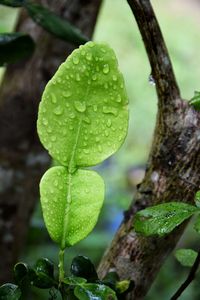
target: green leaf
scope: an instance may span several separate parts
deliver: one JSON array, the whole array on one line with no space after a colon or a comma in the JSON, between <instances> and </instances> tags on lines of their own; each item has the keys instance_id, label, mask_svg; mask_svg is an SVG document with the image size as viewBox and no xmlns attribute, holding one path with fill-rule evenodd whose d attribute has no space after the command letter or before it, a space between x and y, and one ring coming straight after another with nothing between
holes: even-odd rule
<instances>
[{"instance_id":1,"label":"green leaf","mask_svg":"<svg viewBox=\"0 0 200 300\"><path fill-rule=\"evenodd\" d=\"M179 249L175 252L175 256L177 260L178 260L180 264L184 266L189 267L193 266L193 265L198 254L197 252L191 249Z\"/></svg>"},{"instance_id":2,"label":"green leaf","mask_svg":"<svg viewBox=\"0 0 200 300\"><path fill-rule=\"evenodd\" d=\"M75 276L86 278L88 282L93 282L97 280L98 280L98 276L96 272L95 268L93 264L88 257L79 255L73 258L70 270L71 274L72 274Z\"/></svg>"},{"instance_id":3,"label":"green leaf","mask_svg":"<svg viewBox=\"0 0 200 300\"><path fill-rule=\"evenodd\" d=\"M28 265L22 262L17 263L14 267L14 274L15 282L20 285L22 285L27 278L29 273L29 269Z\"/></svg>"},{"instance_id":4,"label":"green leaf","mask_svg":"<svg viewBox=\"0 0 200 300\"><path fill-rule=\"evenodd\" d=\"M116 283L116 289L119 294L125 293L129 288L130 286L130 280L122 280L124 281L120 281Z\"/></svg>"},{"instance_id":5,"label":"green leaf","mask_svg":"<svg viewBox=\"0 0 200 300\"><path fill-rule=\"evenodd\" d=\"M78 45L86 43L88 40L80 31L64 19L61 18L46 8L40 5L29 2L28 1L25 5L25 6L30 16L34 21L45 29L52 34L59 38L64 40L68 42L72 42L73 44Z\"/></svg>"},{"instance_id":6,"label":"green leaf","mask_svg":"<svg viewBox=\"0 0 200 300\"><path fill-rule=\"evenodd\" d=\"M24 4L26 0L0 0L0 4L3 5L14 7L22 7Z\"/></svg>"},{"instance_id":7,"label":"green leaf","mask_svg":"<svg viewBox=\"0 0 200 300\"><path fill-rule=\"evenodd\" d=\"M5 284L1 286L0 287L0 299L3 300L19 300L21 296L21 292L18 286L10 283L6 283L8 284Z\"/></svg>"},{"instance_id":8,"label":"green leaf","mask_svg":"<svg viewBox=\"0 0 200 300\"><path fill-rule=\"evenodd\" d=\"M54 167L48 170L41 179L40 187L41 201L44 218L47 228L52 239L60 245L63 250L67 246L71 246L73 245L88 235L95 225L97 221L99 213L103 203L104 195L104 183L101 177L95 171L81 170L77 170L74 174L69 174L66 168L61 166L57 167Z\"/></svg>"},{"instance_id":9,"label":"green leaf","mask_svg":"<svg viewBox=\"0 0 200 300\"><path fill-rule=\"evenodd\" d=\"M194 198L196 206L199 208L200 208L200 191L196 191L198 192L195 194L195 200Z\"/></svg>"},{"instance_id":10,"label":"green leaf","mask_svg":"<svg viewBox=\"0 0 200 300\"><path fill-rule=\"evenodd\" d=\"M168 203L161 204L154 206L150 207L140 211L137 213L134 219L134 227L136 232L140 233L145 236L156 235L162 236L169 233L176 227L195 213L200 210L194 206L185 203L177 202L170 202Z\"/></svg>"},{"instance_id":11,"label":"green leaf","mask_svg":"<svg viewBox=\"0 0 200 300\"><path fill-rule=\"evenodd\" d=\"M83 284L85 285L78 286L75 288L74 293L76 297L80 300L117 300L116 293L110 288L104 285L100 284Z\"/></svg>"},{"instance_id":12,"label":"green leaf","mask_svg":"<svg viewBox=\"0 0 200 300\"><path fill-rule=\"evenodd\" d=\"M200 109L200 92L196 91L195 90L193 98L189 101L189 104L195 108L195 109L199 111Z\"/></svg>"},{"instance_id":13,"label":"green leaf","mask_svg":"<svg viewBox=\"0 0 200 300\"><path fill-rule=\"evenodd\" d=\"M65 277L63 280L64 283L68 285L74 286L75 285L79 285L87 282L88 281L84 278L75 276L67 276L69 277Z\"/></svg>"},{"instance_id":14,"label":"green leaf","mask_svg":"<svg viewBox=\"0 0 200 300\"><path fill-rule=\"evenodd\" d=\"M200 215L198 215L196 219L194 224L194 228L196 231L196 232L200 234Z\"/></svg>"},{"instance_id":15,"label":"green leaf","mask_svg":"<svg viewBox=\"0 0 200 300\"><path fill-rule=\"evenodd\" d=\"M63 165L68 167L71 171L77 167L82 167L95 165L101 162L118 150L126 137L128 124L127 96L122 75L118 69L117 60L113 51L108 45L104 44L90 42L74 51L60 67L56 73L46 86L39 109L38 124L37 122L39 136L41 141L52 157L58 161Z\"/></svg>"},{"instance_id":16,"label":"green leaf","mask_svg":"<svg viewBox=\"0 0 200 300\"><path fill-rule=\"evenodd\" d=\"M16 62L31 55L33 53L35 46L34 42L30 36L26 34L22 33L1 33L0 36L0 66L4 66L7 64Z\"/></svg>"},{"instance_id":17,"label":"green leaf","mask_svg":"<svg viewBox=\"0 0 200 300\"><path fill-rule=\"evenodd\" d=\"M47 289L45 288L50 288L55 284L54 275L54 266L52 262L46 258L41 258L39 259L38 259L34 267L34 268L29 271L29 277L32 284L33 285L40 288Z\"/></svg>"}]
</instances>

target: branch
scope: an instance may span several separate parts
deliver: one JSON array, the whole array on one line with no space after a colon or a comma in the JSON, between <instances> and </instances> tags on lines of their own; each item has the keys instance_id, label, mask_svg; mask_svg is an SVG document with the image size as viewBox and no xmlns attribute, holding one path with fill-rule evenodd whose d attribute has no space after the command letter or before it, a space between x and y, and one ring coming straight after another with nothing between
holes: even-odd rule
<instances>
[{"instance_id":1,"label":"branch","mask_svg":"<svg viewBox=\"0 0 200 300\"><path fill-rule=\"evenodd\" d=\"M199 188L200 184L200 178L199 174L200 164L200 145L199 141L200 113L191 108L186 101L181 100L179 91L168 54L160 29L149 0L127 0L136 18L147 52L156 84L158 99L158 111L152 146L147 165L145 177L143 181L138 187L135 198L127 212L125 212L124 219L113 240L110 246L105 253L98 270L101 279L110 271L115 269L121 280L128 279L134 281L135 285L134 289L127 295L126 299L130 300L135 299L139 300L144 298L156 276L160 268L168 255L174 248L182 234L187 222L178 227L170 234L162 238L146 238L139 235L134 232L133 225L134 214L138 211L147 207L174 200L189 203L193 203L195 194Z\"/></svg>"},{"instance_id":2,"label":"branch","mask_svg":"<svg viewBox=\"0 0 200 300\"><path fill-rule=\"evenodd\" d=\"M128 0L129 5L134 15L138 25L147 53L150 63L152 70L152 75L155 81L158 95L163 99L163 94L167 94L168 96L163 104L171 103L172 100L180 97L179 89L175 78L172 66L165 43L157 20L154 13L153 9L149 0Z\"/></svg>"},{"instance_id":3,"label":"branch","mask_svg":"<svg viewBox=\"0 0 200 300\"><path fill-rule=\"evenodd\" d=\"M181 286L180 286L176 292L171 298L170 300L174 300L178 299L183 292L195 278L197 270L198 270L200 263L200 249L198 253L198 254L194 263L193 266L192 266L188 276Z\"/></svg>"}]
</instances>

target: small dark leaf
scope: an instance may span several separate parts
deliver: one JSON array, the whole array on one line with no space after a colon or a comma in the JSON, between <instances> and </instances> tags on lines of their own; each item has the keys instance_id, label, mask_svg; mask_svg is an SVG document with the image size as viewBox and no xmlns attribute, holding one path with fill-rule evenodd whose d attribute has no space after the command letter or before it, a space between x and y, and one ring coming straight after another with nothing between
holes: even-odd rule
<instances>
[{"instance_id":1,"label":"small dark leaf","mask_svg":"<svg viewBox=\"0 0 200 300\"><path fill-rule=\"evenodd\" d=\"M200 191L197 191L195 195L195 200L194 198L196 206L199 208L200 208Z\"/></svg>"},{"instance_id":2,"label":"small dark leaf","mask_svg":"<svg viewBox=\"0 0 200 300\"><path fill-rule=\"evenodd\" d=\"M29 268L28 265L22 262L17 263L14 267L14 274L15 280L17 284L21 285L27 277L29 272Z\"/></svg>"},{"instance_id":3,"label":"small dark leaf","mask_svg":"<svg viewBox=\"0 0 200 300\"><path fill-rule=\"evenodd\" d=\"M79 285L87 282L88 281L84 278L73 276L67 276L69 277L65 277L63 281L65 284L73 286L75 285Z\"/></svg>"},{"instance_id":4,"label":"small dark leaf","mask_svg":"<svg viewBox=\"0 0 200 300\"><path fill-rule=\"evenodd\" d=\"M25 6L31 18L38 24L52 34L65 41L74 43L76 45L80 45L85 43L89 40L83 35L82 35L80 31L65 20L56 15L52 12L50 11L46 8L40 5L31 3L30 2L25 4Z\"/></svg>"},{"instance_id":5,"label":"small dark leaf","mask_svg":"<svg viewBox=\"0 0 200 300\"><path fill-rule=\"evenodd\" d=\"M189 104L195 108L195 109L199 111L200 109L200 93L199 91L195 91L194 94L193 98L189 101Z\"/></svg>"},{"instance_id":6,"label":"small dark leaf","mask_svg":"<svg viewBox=\"0 0 200 300\"><path fill-rule=\"evenodd\" d=\"M3 300L19 300L21 296L21 292L18 286L10 283L9 283L2 285L0 288L0 299Z\"/></svg>"},{"instance_id":7,"label":"small dark leaf","mask_svg":"<svg viewBox=\"0 0 200 300\"><path fill-rule=\"evenodd\" d=\"M14 7L22 7L24 4L26 0L0 0L0 4L3 5Z\"/></svg>"},{"instance_id":8,"label":"small dark leaf","mask_svg":"<svg viewBox=\"0 0 200 300\"><path fill-rule=\"evenodd\" d=\"M193 265L198 254L197 252L191 249L179 249L175 252L175 256L176 258L179 262L181 264L184 266L189 267L193 266Z\"/></svg>"},{"instance_id":9,"label":"small dark leaf","mask_svg":"<svg viewBox=\"0 0 200 300\"><path fill-rule=\"evenodd\" d=\"M182 223L185 220L192 216L195 213L200 211L197 207L184 203L180 202L170 202L168 203L161 204L154 206L150 207L140 211L135 215L134 222L134 227L136 232L140 233L145 236L156 235L162 236L169 233L176 227Z\"/></svg>"},{"instance_id":10,"label":"small dark leaf","mask_svg":"<svg viewBox=\"0 0 200 300\"><path fill-rule=\"evenodd\" d=\"M5 66L6 64L13 63L24 58L29 56L33 53L35 46L34 42L30 36L26 34L20 33L4 33L0 34L0 66Z\"/></svg>"},{"instance_id":11,"label":"small dark leaf","mask_svg":"<svg viewBox=\"0 0 200 300\"><path fill-rule=\"evenodd\" d=\"M194 224L194 228L196 231L196 232L200 234L200 215L198 215L196 219Z\"/></svg>"},{"instance_id":12,"label":"small dark leaf","mask_svg":"<svg viewBox=\"0 0 200 300\"><path fill-rule=\"evenodd\" d=\"M115 272L109 272L103 279L102 283L112 288L113 289L115 289L116 284L119 280L119 277L117 273Z\"/></svg>"},{"instance_id":13,"label":"small dark leaf","mask_svg":"<svg viewBox=\"0 0 200 300\"><path fill-rule=\"evenodd\" d=\"M98 278L98 277L94 266L91 261L87 257L83 256L78 256L74 258L72 262L70 271L74 276L81 277L87 279L88 282L93 282L99 279Z\"/></svg>"},{"instance_id":14,"label":"small dark leaf","mask_svg":"<svg viewBox=\"0 0 200 300\"><path fill-rule=\"evenodd\" d=\"M86 284L79 286L75 287L74 293L76 297L80 300L117 300L117 297L115 292L110 288L104 285L100 284Z\"/></svg>"},{"instance_id":15,"label":"small dark leaf","mask_svg":"<svg viewBox=\"0 0 200 300\"><path fill-rule=\"evenodd\" d=\"M40 288L50 288L54 286L56 282L55 282L53 273L54 271L54 267L52 262L45 258L40 258L36 263L34 269L30 270L29 273L29 277L32 284L33 285Z\"/></svg>"}]
</instances>

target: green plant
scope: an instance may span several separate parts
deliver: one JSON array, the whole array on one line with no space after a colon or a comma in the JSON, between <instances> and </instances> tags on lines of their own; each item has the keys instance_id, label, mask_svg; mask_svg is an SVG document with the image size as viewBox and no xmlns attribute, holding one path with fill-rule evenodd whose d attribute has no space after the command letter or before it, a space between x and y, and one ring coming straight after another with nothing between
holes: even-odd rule
<instances>
[{"instance_id":1,"label":"green plant","mask_svg":"<svg viewBox=\"0 0 200 300\"><path fill-rule=\"evenodd\" d=\"M60 67L45 88L39 108L37 127L39 136L42 143L52 157L59 165L51 168L45 173L40 182L40 189L42 209L46 226L51 238L60 246L59 259L59 276L58 280L54 278L54 266L48 259L39 259L34 267L30 267L23 263L16 264L14 272L17 284L22 288L24 281L32 282L31 284L40 288L57 288L61 293L63 299L116 299L122 297L130 287L130 281L119 282L116 274L109 274L104 280L100 281L93 265L87 258L81 256L74 259L71 266L71 276L66 277L64 267L64 251L86 237L96 224L104 198L104 183L102 178L95 172L84 168L98 164L117 151L122 144L126 136L128 124L128 102L123 77L118 68L117 60L113 51L107 44L90 42L75 50ZM14 290L15 300L20 298L18 286L3 285L0 289L0 295L7 294L10 298Z\"/></svg>"}]
</instances>

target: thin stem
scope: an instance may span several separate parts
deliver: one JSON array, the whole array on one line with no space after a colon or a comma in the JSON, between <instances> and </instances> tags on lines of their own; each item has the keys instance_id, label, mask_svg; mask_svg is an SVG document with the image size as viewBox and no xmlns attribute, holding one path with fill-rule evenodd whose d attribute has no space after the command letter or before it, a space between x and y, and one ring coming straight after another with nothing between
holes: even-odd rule
<instances>
[{"instance_id":1,"label":"thin stem","mask_svg":"<svg viewBox=\"0 0 200 300\"><path fill-rule=\"evenodd\" d=\"M194 263L192 267L191 268L191 269L187 278L183 283L178 289L174 295L172 296L170 300L174 300L178 299L183 292L195 278L197 270L198 270L200 263L200 249L198 253L198 254Z\"/></svg>"},{"instance_id":2,"label":"thin stem","mask_svg":"<svg viewBox=\"0 0 200 300\"><path fill-rule=\"evenodd\" d=\"M61 249L59 252L59 266L58 264L59 270L59 285L61 285L61 283L63 280L65 275L64 270L64 250Z\"/></svg>"},{"instance_id":3,"label":"thin stem","mask_svg":"<svg viewBox=\"0 0 200 300\"><path fill-rule=\"evenodd\" d=\"M134 15L144 42L144 43L151 67L152 71L152 75L155 81L158 95L159 95L160 101L165 102L162 104L172 103L175 99L180 97L179 89L177 84L170 59L160 28L159 24L157 20L152 6L150 0L127 0L128 3ZM162 96L165 95L165 97Z\"/></svg>"}]
</instances>

